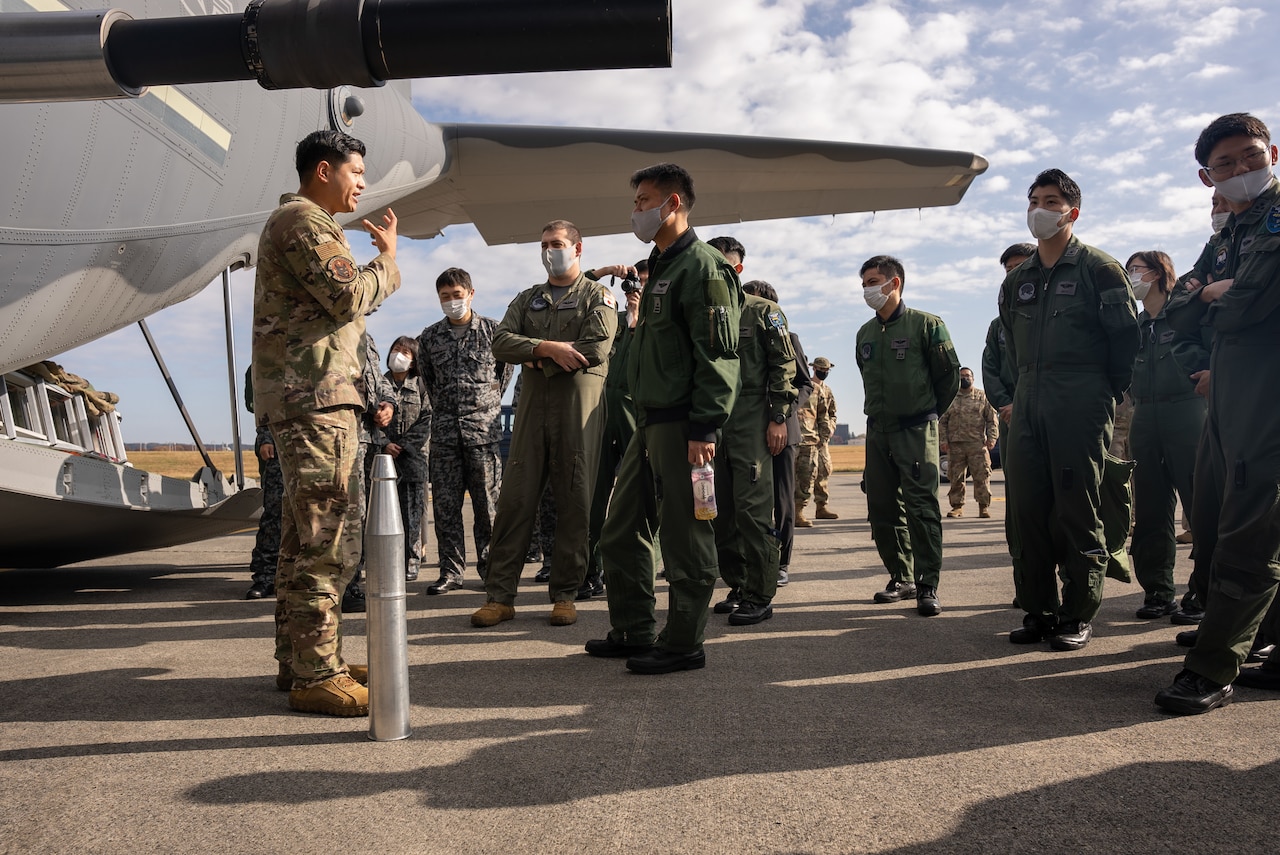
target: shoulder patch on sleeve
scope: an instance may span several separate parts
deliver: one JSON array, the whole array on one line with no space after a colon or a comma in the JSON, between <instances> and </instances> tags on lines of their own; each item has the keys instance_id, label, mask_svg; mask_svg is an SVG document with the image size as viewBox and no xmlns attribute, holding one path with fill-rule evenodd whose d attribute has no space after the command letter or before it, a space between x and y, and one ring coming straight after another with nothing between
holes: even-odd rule
<instances>
[{"instance_id":1,"label":"shoulder patch on sleeve","mask_svg":"<svg viewBox=\"0 0 1280 855\"><path fill-rule=\"evenodd\" d=\"M786 331L786 322L780 311L772 310L767 313L767 318L770 324L775 328L781 331Z\"/></svg>"},{"instance_id":2,"label":"shoulder patch on sleeve","mask_svg":"<svg viewBox=\"0 0 1280 855\"><path fill-rule=\"evenodd\" d=\"M329 258L325 266L328 273L335 281L345 284L354 281L356 277L356 269L350 260L343 253Z\"/></svg>"},{"instance_id":3,"label":"shoulder patch on sleeve","mask_svg":"<svg viewBox=\"0 0 1280 855\"><path fill-rule=\"evenodd\" d=\"M602 288L602 299L603 303L612 309L617 309L617 302L610 290L606 288Z\"/></svg>"}]
</instances>

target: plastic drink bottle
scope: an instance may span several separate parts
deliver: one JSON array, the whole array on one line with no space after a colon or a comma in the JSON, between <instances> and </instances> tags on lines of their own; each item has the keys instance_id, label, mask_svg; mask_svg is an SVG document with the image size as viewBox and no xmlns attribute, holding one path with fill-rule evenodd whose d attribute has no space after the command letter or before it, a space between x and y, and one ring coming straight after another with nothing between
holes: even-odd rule
<instances>
[{"instance_id":1,"label":"plastic drink bottle","mask_svg":"<svg viewBox=\"0 0 1280 855\"><path fill-rule=\"evenodd\" d=\"M715 491L714 471L711 463L707 462L701 466L691 468L691 478L694 501L694 515L696 519L703 520L715 519L717 515L717 509Z\"/></svg>"}]
</instances>

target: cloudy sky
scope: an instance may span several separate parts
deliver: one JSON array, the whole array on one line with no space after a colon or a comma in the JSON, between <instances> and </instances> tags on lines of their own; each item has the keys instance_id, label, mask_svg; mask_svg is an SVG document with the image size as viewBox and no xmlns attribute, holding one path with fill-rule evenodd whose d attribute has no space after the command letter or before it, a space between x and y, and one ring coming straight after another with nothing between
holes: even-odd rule
<instances>
[{"instance_id":1,"label":"cloudy sky","mask_svg":"<svg viewBox=\"0 0 1280 855\"><path fill-rule=\"evenodd\" d=\"M853 332L872 315L861 299L858 269L867 256L890 252L906 264L906 303L943 317L964 363L977 369L1001 274L997 256L1009 244L1030 239L1025 223L1025 189L1039 169L1062 167L1082 185L1084 203L1075 234L1121 260L1137 250L1164 249L1181 272L1192 264L1209 232L1209 191L1198 182L1192 146L1202 127L1221 112L1252 111L1280 135L1280 96L1274 93L1277 9L1265 0L1214 5L1188 0L1025 0L1021 2L794 0L674 0L674 60L672 69L569 73L421 81L414 84L415 104L428 120L560 125L745 134L957 149L977 152L992 164L957 207L700 228L702 238L733 233L749 250L744 277L771 281L809 356L831 358L841 421L863 430L862 390L852 352ZM468 268L477 284L476 310L499 318L514 294L544 277L534 244L487 248L472 227L458 226L435 240L400 244L406 286L369 323L382 348L399 334L415 334L441 317L432 286L438 271L453 265ZM220 286L149 320L206 442L231 440L222 327ZM187 435L135 327L65 355L63 365L122 395L129 441L187 441ZM587 239L583 256L587 266L644 258L648 250L630 235ZM252 272L234 276L237 362L247 364ZM251 417L242 413L242 437L252 440ZM623 183L617 205L630 209Z\"/></svg>"}]
</instances>

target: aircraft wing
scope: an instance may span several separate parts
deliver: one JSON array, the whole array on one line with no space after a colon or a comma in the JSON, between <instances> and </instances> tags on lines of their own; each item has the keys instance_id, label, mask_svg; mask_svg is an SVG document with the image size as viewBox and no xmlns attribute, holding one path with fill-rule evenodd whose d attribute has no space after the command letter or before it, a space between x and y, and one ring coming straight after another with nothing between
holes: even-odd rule
<instances>
[{"instance_id":1,"label":"aircraft wing","mask_svg":"<svg viewBox=\"0 0 1280 855\"><path fill-rule=\"evenodd\" d=\"M988 168L987 160L968 152L802 140L702 134L552 127L455 124L440 126L447 154L442 178L394 202L401 234L418 238L434 237L447 225L472 222L489 245L538 240L543 223L560 217L574 222L585 235L629 233L632 192L628 180L635 170L663 161L678 162L692 173L698 197L690 220L696 225L727 224L745 221L957 204L974 179Z\"/></svg>"}]
</instances>

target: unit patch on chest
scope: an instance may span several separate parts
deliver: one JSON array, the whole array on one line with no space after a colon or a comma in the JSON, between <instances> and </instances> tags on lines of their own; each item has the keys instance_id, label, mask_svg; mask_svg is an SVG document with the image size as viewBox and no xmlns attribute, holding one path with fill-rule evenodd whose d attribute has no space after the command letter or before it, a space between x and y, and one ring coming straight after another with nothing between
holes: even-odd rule
<instances>
[{"instance_id":1,"label":"unit patch on chest","mask_svg":"<svg viewBox=\"0 0 1280 855\"><path fill-rule=\"evenodd\" d=\"M1019 284L1017 291L1017 304L1027 304L1035 302L1037 298L1037 290L1035 282L1027 281Z\"/></svg>"},{"instance_id":2,"label":"unit patch on chest","mask_svg":"<svg viewBox=\"0 0 1280 855\"><path fill-rule=\"evenodd\" d=\"M1265 221L1266 227L1271 234L1280 234L1280 205L1275 205L1269 212Z\"/></svg>"},{"instance_id":3,"label":"unit patch on chest","mask_svg":"<svg viewBox=\"0 0 1280 855\"><path fill-rule=\"evenodd\" d=\"M1228 257L1228 247L1224 245L1219 247L1218 251L1215 257L1214 266L1214 273L1215 277L1219 277L1226 272Z\"/></svg>"},{"instance_id":4,"label":"unit patch on chest","mask_svg":"<svg viewBox=\"0 0 1280 855\"><path fill-rule=\"evenodd\" d=\"M545 310L549 306L549 302L541 294L533 298L529 305L530 310L537 311Z\"/></svg>"},{"instance_id":5,"label":"unit patch on chest","mask_svg":"<svg viewBox=\"0 0 1280 855\"><path fill-rule=\"evenodd\" d=\"M1056 286L1055 293L1056 295L1075 296L1077 289L1077 282L1061 282Z\"/></svg>"},{"instance_id":6,"label":"unit patch on chest","mask_svg":"<svg viewBox=\"0 0 1280 855\"><path fill-rule=\"evenodd\" d=\"M873 345L870 343L862 343L860 350L860 354L863 361L868 363L871 359L873 354Z\"/></svg>"},{"instance_id":7,"label":"unit patch on chest","mask_svg":"<svg viewBox=\"0 0 1280 855\"><path fill-rule=\"evenodd\" d=\"M667 293L671 285L671 280L660 280L650 289L650 293L657 295L662 295Z\"/></svg>"},{"instance_id":8,"label":"unit patch on chest","mask_svg":"<svg viewBox=\"0 0 1280 855\"><path fill-rule=\"evenodd\" d=\"M905 338L900 339L895 339L891 340L890 348L895 351L897 360L905 360L907 351L910 346L910 340Z\"/></svg>"}]
</instances>

